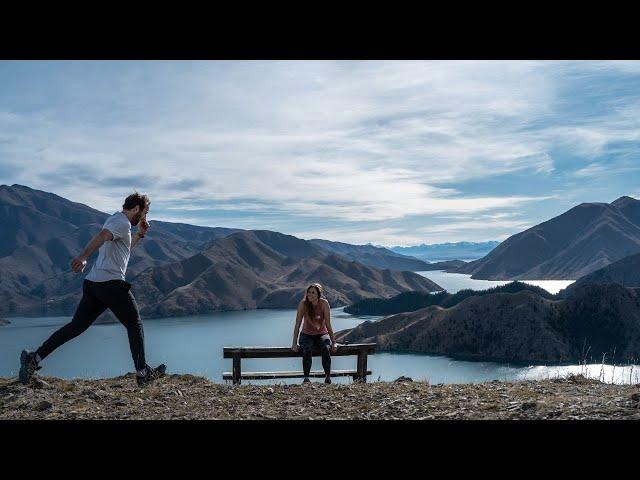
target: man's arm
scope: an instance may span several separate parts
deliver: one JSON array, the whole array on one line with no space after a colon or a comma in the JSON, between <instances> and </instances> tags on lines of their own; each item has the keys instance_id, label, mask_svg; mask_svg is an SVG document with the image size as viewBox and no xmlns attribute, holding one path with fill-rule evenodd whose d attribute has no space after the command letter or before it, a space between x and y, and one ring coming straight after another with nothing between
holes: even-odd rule
<instances>
[{"instance_id":1,"label":"man's arm","mask_svg":"<svg viewBox=\"0 0 640 480\"><path fill-rule=\"evenodd\" d=\"M86 246L84 250L76 257L71 262L72 271L77 272L83 271L86 265L88 257L96 250L101 247L104 242L113 240L113 234L107 229L103 229L95 235Z\"/></svg>"}]
</instances>

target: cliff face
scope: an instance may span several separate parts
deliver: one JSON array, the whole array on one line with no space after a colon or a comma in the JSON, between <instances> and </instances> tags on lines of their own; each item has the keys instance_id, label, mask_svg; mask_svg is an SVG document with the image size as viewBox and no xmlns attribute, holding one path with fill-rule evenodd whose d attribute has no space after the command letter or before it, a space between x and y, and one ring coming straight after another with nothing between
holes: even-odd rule
<instances>
[{"instance_id":1,"label":"cliff face","mask_svg":"<svg viewBox=\"0 0 640 480\"><path fill-rule=\"evenodd\" d=\"M448 355L469 358L512 361L551 362L580 361L591 358L601 358L604 353L609 359L615 351L616 358L627 360L640 357L640 290L624 288L618 285L589 285L578 289L565 300L549 300L527 290L512 294L504 293L471 297L450 308L431 306L414 312L397 314L375 322L366 322L353 329L337 332L337 341L362 342L376 342L380 350L416 352Z\"/></svg>"},{"instance_id":2,"label":"cliff face","mask_svg":"<svg viewBox=\"0 0 640 480\"><path fill-rule=\"evenodd\" d=\"M471 262L455 271L470 274L475 279L500 280L530 279L534 280L551 279L564 279L575 280L622 258L640 252L640 201L629 197L622 197L610 204L604 203L583 203L556 217L510 237L481 259Z\"/></svg>"}]
</instances>

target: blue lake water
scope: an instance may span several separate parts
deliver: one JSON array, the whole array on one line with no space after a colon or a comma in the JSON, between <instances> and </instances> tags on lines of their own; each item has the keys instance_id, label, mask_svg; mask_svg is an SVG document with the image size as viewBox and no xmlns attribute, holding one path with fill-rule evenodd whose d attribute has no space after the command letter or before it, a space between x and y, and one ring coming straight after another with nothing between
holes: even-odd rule
<instances>
[{"instance_id":1,"label":"blue lake water","mask_svg":"<svg viewBox=\"0 0 640 480\"><path fill-rule=\"evenodd\" d=\"M512 281L501 281L479 280L471 279L471 275L463 274L455 274L442 271L422 271L417 273L430 279L442 287L450 293L455 293L460 290L465 289L482 290L492 288L510 283ZM574 282L576 280L521 280L521 282L541 287L553 294L557 293L562 289Z\"/></svg>"},{"instance_id":2,"label":"blue lake water","mask_svg":"<svg viewBox=\"0 0 640 480\"><path fill-rule=\"evenodd\" d=\"M222 358L222 347L238 345L290 346L295 316L294 310L250 310L252 311L220 312L204 315L151 320L145 321L145 341L148 364L167 363L169 373L187 373L204 376L216 382L222 382L222 372L231 370L231 360ZM571 373L583 373L609 382L624 383L639 383L640 367L603 365L543 366L510 365L501 363L461 361L442 356L388 353L378 353L370 357L368 364L373 373L368 381L393 380L402 375L435 383L476 383L495 379L504 380L554 378ZM101 378L121 375L133 370L126 332L121 324L97 324L51 354L43 363L40 375L68 378ZM10 318L11 323L0 328L0 376L16 376L19 368L18 356L23 348L34 349L59 327L69 321L71 317L47 317L43 318ZM301 370L301 358L242 360L243 371ZM486 283L443 272L425 272L424 274L451 292L474 285L476 289L488 288ZM332 323L335 331L356 326L366 319L371 320L377 317L358 317L344 313L342 308L333 308ZM338 369L353 369L356 361L355 357L333 357L332 367ZM242 382L255 384L270 383L296 383L300 380L277 380ZM321 369L320 358L314 358L313 369ZM335 378L335 382L350 383L351 378Z\"/></svg>"}]
</instances>

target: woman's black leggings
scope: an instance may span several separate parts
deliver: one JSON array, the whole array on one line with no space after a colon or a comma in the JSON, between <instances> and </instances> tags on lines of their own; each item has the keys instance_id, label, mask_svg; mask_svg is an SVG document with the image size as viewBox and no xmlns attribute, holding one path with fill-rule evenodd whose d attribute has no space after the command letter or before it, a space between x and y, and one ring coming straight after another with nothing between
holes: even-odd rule
<instances>
[{"instance_id":1,"label":"woman's black leggings","mask_svg":"<svg viewBox=\"0 0 640 480\"><path fill-rule=\"evenodd\" d=\"M320 348L322 357L322 365L326 376L331 374L331 358L330 354L331 342L329 334L319 335L309 335L304 333L300 333L299 338L299 344L302 349L303 355L303 371L305 376L308 376L310 372L312 363L312 352L314 347Z\"/></svg>"},{"instance_id":2,"label":"woman's black leggings","mask_svg":"<svg viewBox=\"0 0 640 480\"><path fill-rule=\"evenodd\" d=\"M65 325L55 332L37 350L38 355L43 359L60 346L84 332L108 307L127 330L132 357L136 370L141 370L145 368L144 335L143 326L135 299L130 291L131 286L128 282L120 280L114 280L103 282L94 282L84 279L83 286L83 296L71 322Z\"/></svg>"}]
</instances>

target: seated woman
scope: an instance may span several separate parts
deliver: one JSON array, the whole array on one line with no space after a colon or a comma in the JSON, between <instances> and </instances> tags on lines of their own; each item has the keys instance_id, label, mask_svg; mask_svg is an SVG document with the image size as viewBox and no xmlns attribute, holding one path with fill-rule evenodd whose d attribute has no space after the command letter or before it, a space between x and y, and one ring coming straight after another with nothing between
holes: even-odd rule
<instances>
[{"instance_id":1,"label":"seated woman","mask_svg":"<svg viewBox=\"0 0 640 480\"><path fill-rule=\"evenodd\" d=\"M322 353L322 363L325 374L325 383L331 383L331 360L330 351L334 353L338 350L330 320L330 309L328 301L322 297L322 285L315 283L307 287L305 298L298 305L291 350L298 352L298 335L299 331L299 345L303 353L303 366L304 378L303 383L309 382L309 375L312 363L312 350L314 346L320 348ZM302 332L300 332L301 320L302 322Z\"/></svg>"}]
</instances>

